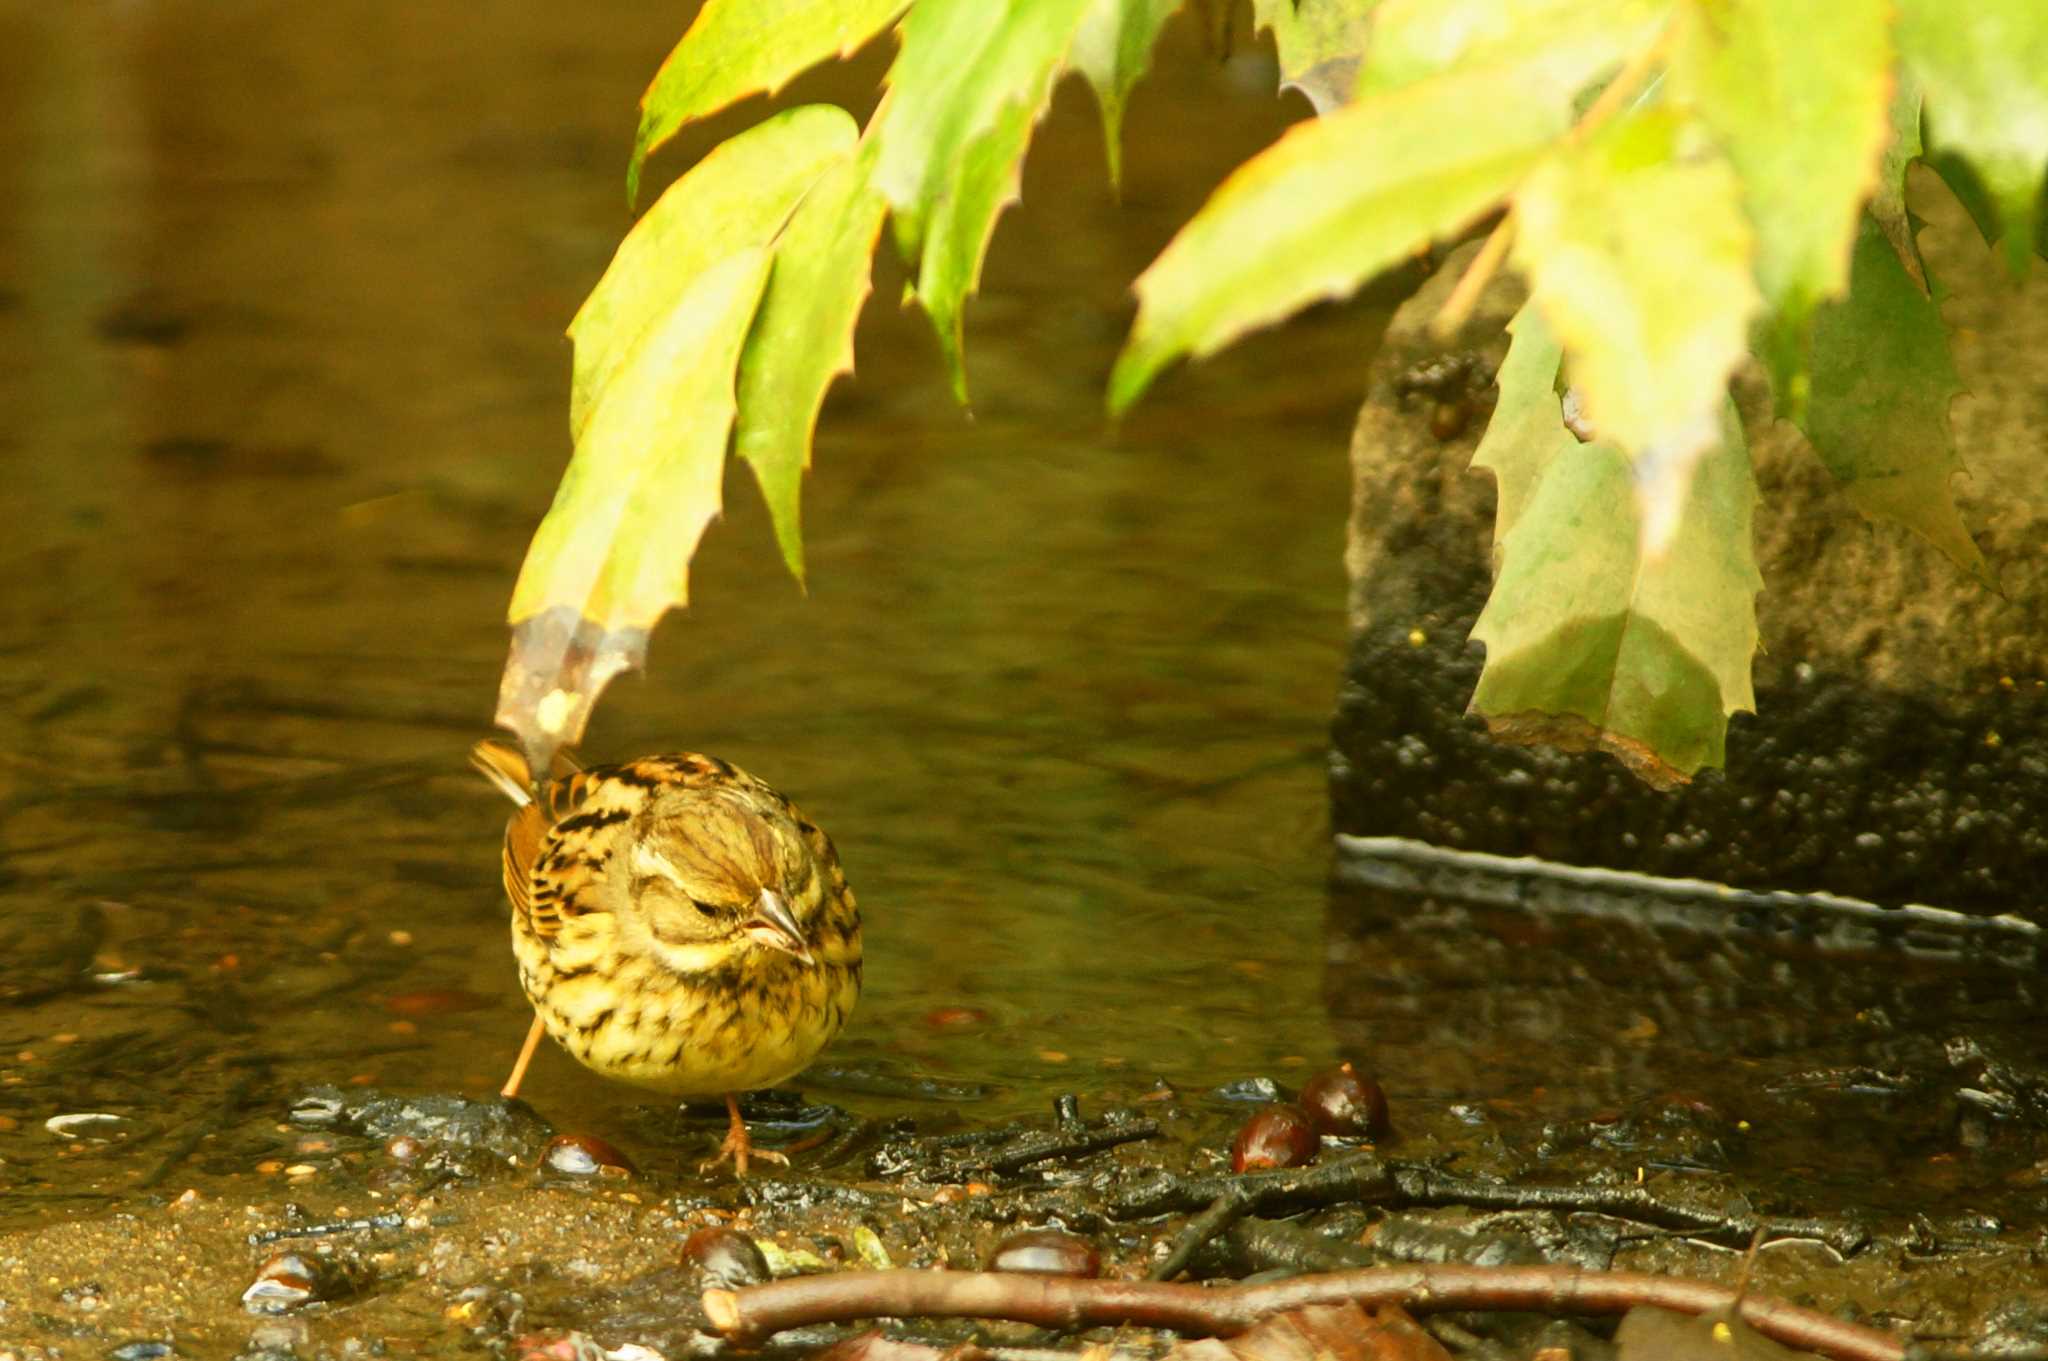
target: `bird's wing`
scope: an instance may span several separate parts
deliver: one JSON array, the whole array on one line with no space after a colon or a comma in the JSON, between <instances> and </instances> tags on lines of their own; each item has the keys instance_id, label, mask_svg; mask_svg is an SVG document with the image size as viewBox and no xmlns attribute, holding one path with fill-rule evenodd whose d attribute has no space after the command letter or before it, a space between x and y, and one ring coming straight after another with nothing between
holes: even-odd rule
<instances>
[{"instance_id":1,"label":"bird's wing","mask_svg":"<svg viewBox=\"0 0 2048 1361\"><path fill-rule=\"evenodd\" d=\"M557 832L558 824L574 816L599 785L567 752L556 752L549 781L536 791L525 756L512 744L494 739L478 742L471 752L471 763L519 807L508 822L503 847L503 882L510 904L534 934L547 941L558 935L564 916L587 910L582 900L564 881L562 857L552 844L565 840ZM572 863L588 868L586 856Z\"/></svg>"}]
</instances>

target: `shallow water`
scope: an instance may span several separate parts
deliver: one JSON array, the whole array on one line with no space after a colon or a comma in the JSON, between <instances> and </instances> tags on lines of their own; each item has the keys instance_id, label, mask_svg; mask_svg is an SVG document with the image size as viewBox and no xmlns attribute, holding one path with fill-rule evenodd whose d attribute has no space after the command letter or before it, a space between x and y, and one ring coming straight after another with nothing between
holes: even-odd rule
<instances>
[{"instance_id":1,"label":"shallow water","mask_svg":"<svg viewBox=\"0 0 2048 1361\"><path fill-rule=\"evenodd\" d=\"M265 1197L299 1145L282 1112L315 1083L489 1094L524 1034L496 869L504 806L463 761L492 712L512 575L566 456L567 320L627 226L620 192L636 94L677 31L667 14L501 5L477 11L373 3L285 12L240 0L21 8L0 19L0 505L0 943L0 1225L158 1202L186 1188ZM1220 177L1297 113L1256 58L1218 65L1178 26L1166 71L1136 96L1122 204L1105 187L1093 107L1077 87L1059 96L968 319L973 418L950 403L923 318L894 308L902 274L885 264L860 336L860 372L830 402L807 500L810 594L788 580L744 472L697 562L694 606L657 632L651 674L615 686L584 750L598 760L687 746L724 755L787 790L835 836L867 915L868 991L827 1067L979 1087L972 1105L875 1096L815 1074L804 1086L865 1113L999 1119L1075 1090L1090 1104L1371 1054L1417 1147L1450 1149L1483 1118L1593 1122L1611 1104L1704 1087L1731 1122L1766 1110L1775 1123L1727 1160L1834 1197L2039 1196L2026 1143L1962 1129L1939 1046L1956 1025L1990 1035L2026 1084L2041 1062L2026 977L1757 958L1637 931L1620 942L1450 906L1329 904L1324 747L1343 649L1344 446L1375 331L1369 305L1326 310L1163 383L1119 432L1099 419L1102 383L1128 317L1125 286ZM641 1099L544 1050L524 1095L557 1125L606 1136L668 1173L704 1150L658 1146ZM880 69L873 59L801 91L858 102ZM725 119L658 163L667 174L742 120ZM1901 1084L1864 1093L1856 1073L1889 1063ZM58 1135L46 1121L89 1112L120 1118Z\"/></svg>"},{"instance_id":2,"label":"shallow water","mask_svg":"<svg viewBox=\"0 0 2048 1361\"><path fill-rule=\"evenodd\" d=\"M673 17L500 5L479 16L383 4L298 12L199 0L18 9L0 23L0 393L8 534L1 598L0 927L20 968L0 1021L0 1182L23 1191L2 1215L247 1172L282 1098L316 1080L483 1093L496 1086L524 1029L494 865L504 808L462 760L492 711L511 576L566 455L567 319L626 227L620 188L637 93L675 33ZM601 759L681 747L721 753L786 789L835 835L868 917L869 988L831 1062L990 1085L982 1114L1041 1108L1056 1090L1214 1082L1331 1053L1318 987L1325 849L1322 744L1340 655L1343 440L1373 329L1340 311L1166 386L1118 433L1098 416L1129 280L1227 168L1297 112L1180 40L1174 75L1138 100L1124 206L1106 188L1090 99L1064 90L969 318L973 419L949 402L923 319L892 307L901 272L885 265L860 339L860 374L833 398L807 494L811 593L782 573L754 487L741 472L698 560L694 607L658 631L651 676L623 680L601 708L585 754ZM627 1139L636 1097L545 1053L526 1094L556 1121ZM59 1139L43 1123L76 1111L123 1116L110 1143ZM944 1008L986 1012L986 1021L934 1026ZM661 164L671 174L732 119Z\"/></svg>"}]
</instances>

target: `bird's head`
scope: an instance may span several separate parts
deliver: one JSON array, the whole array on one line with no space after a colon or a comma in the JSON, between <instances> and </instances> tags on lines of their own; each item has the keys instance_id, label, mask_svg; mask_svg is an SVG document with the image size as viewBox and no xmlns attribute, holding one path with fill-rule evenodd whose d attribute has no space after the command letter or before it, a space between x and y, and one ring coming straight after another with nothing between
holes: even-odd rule
<instances>
[{"instance_id":1,"label":"bird's head","mask_svg":"<svg viewBox=\"0 0 2048 1361\"><path fill-rule=\"evenodd\" d=\"M782 806L743 787L724 786L670 790L646 809L622 853L628 918L645 933L651 951L679 973L702 972L749 959L764 962L779 955L812 964L812 929L824 895L822 876L809 844Z\"/></svg>"}]
</instances>

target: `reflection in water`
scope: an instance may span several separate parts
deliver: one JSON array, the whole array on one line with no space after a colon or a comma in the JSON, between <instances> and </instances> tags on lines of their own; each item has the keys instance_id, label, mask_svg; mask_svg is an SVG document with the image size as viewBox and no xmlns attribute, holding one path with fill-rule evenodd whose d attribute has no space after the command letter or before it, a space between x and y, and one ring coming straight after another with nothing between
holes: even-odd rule
<instances>
[{"instance_id":1,"label":"reflection in water","mask_svg":"<svg viewBox=\"0 0 2048 1361\"><path fill-rule=\"evenodd\" d=\"M567 453L565 322L616 244L634 97L675 34L675 15L509 9L492 17L398 5L296 10L199 2L38 7L0 20L0 448L9 518L0 630L0 923L12 967L0 995L0 1181L18 1218L148 1188L168 1195L292 1158L277 1112L313 1082L488 1092L524 1029L494 867L500 812L462 759L492 711L510 580ZM598 759L696 747L758 769L832 827L869 917L869 988L831 1061L989 1085L988 1114L1041 1109L1052 1094L1210 1083L1330 1053L1316 985L1325 860L1321 747L1341 643L1342 446L1370 327L1336 312L1167 386L1118 434L1100 420L1101 384L1127 316L1126 284L1218 177L1298 112L1206 60L1186 33L1162 83L1137 98L1124 206L1105 188L1094 108L1078 88L1061 95L969 319L973 419L950 405L923 320L891 307L901 276L885 267L860 342L860 374L833 397L809 491L810 597L788 581L746 475L699 561L695 608L656 634L652 675L615 686L587 748ZM637 1096L544 1053L526 1094L555 1121L631 1142ZM875 63L813 85L811 97L871 98ZM118 1117L48 1130L52 1116Z\"/></svg>"},{"instance_id":2,"label":"reflection in water","mask_svg":"<svg viewBox=\"0 0 2048 1361\"><path fill-rule=\"evenodd\" d=\"M1400 1093L1413 1155L1438 1143L1517 1182L1561 1171L1590 1150L1593 1168L1644 1167L1657 1173L1730 1175L1792 1205L1908 1216L1945 1205L2025 1219L2038 1201L2039 1155L2033 1122L2048 1101L2048 1070L2039 1057L2036 964L1996 947L1940 959L1910 954L1895 942L1835 950L1723 907L1719 929L1705 930L1706 917L1645 898L1626 916L1601 903L1461 902L1380 887L1347 872L1335 893L1325 989L1340 1046L1412 1079ZM1493 1154L1470 1152L1491 1134Z\"/></svg>"}]
</instances>

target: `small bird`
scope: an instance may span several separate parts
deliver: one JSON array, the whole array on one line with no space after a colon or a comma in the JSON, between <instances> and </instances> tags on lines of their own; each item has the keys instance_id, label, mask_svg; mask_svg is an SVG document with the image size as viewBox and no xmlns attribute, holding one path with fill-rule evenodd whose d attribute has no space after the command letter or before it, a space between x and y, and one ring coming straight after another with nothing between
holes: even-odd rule
<instances>
[{"instance_id":1,"label":"small bird","mask_svg":"<svg viewBox=\"0 0 2048 1361\"><path fill-rule=\"evenodd\" d=\"M724 1096L730 1131L707 1169L729 1158L744 1177L751 1157L786 1162L783 1155L752 1149L735 1094L783 1082L807 1066L840 1028L858 998L863 964L859 912L830 839L777 790L719 758L685 752L581 769L565 760L536 788L524 757L510 744L486 740L473 748L472 763L519 806L506 827L502 868L521 983L537 1015L502 1094L515 1096L543 1029L584 1065L602 1075L684 1098Z\"/></svg>"}]
</instances>

